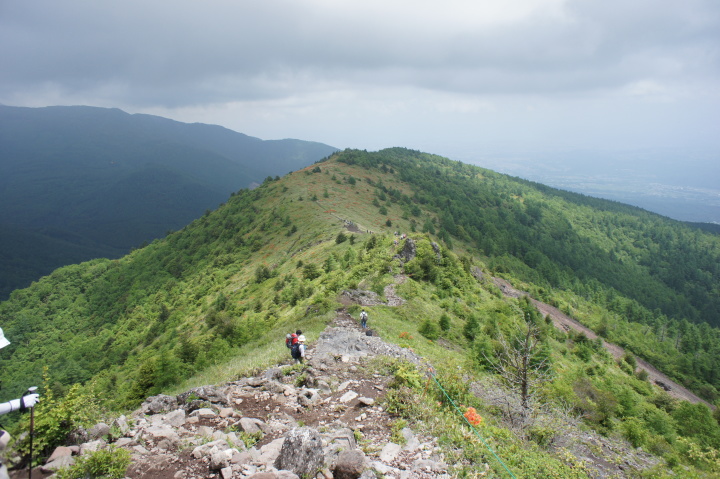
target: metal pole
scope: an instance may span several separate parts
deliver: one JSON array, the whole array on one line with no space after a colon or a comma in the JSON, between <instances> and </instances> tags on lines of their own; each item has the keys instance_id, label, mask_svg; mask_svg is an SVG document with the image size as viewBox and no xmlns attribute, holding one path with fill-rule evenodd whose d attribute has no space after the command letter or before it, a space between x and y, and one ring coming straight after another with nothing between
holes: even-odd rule
<instances>
[{"instance_id":1,"label":"metal pole","mask_svg":"<svg viewBox=\"0 0 720 479\"><path fill-rule=\"evenodd\" d=\"M29 453L30 457L29 460L28 479L32 479L32 469L33 449L34 427L34 407L31 407L30 432L30 446Z\"/></svg>"},{"instance_id":2,"label":"metal pole","mask_svg":"<svg viewBox=\"0 0 720 479\"><path fill-rule=\"evenodd\" d=\"M30 439L29 458L28 475L28 479L32 479L32 467L33 449L34 427L34 406L30 408L31 413L30 424ZM38 387L31 387L22 395L25 396L35 393Z\"/></svg>"}]
</instances>

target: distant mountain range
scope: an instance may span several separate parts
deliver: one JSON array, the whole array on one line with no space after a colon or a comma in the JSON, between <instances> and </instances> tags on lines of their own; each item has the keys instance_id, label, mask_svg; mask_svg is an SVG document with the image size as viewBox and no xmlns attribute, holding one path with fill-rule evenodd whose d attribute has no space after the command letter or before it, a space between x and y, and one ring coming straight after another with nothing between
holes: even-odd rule
<instances>
[{"instance_id":1,"label":"distant mountain range","mask_svg":"<svg viewBox=\"0 0 720 479\"><path fill-rule=\"evenodd\" d=\"M290 139L265 141L213 125L183 123L151 115L131 114L115 109L78 106L66 107L26 108L0 105L0 260L0 298L61 266L97 257L120 257L130 249L184 226L207 210L214 209L236 191L261 183L266 177L282 175L309 165L337 150L325 144Z\"/></svg>"}]
</instances>

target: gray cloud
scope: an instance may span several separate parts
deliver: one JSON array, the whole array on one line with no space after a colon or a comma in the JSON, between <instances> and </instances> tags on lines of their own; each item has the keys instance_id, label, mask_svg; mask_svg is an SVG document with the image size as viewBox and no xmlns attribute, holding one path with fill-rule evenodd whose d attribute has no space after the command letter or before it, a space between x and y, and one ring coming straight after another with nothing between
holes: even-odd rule
<instances>
[{"instance_id":1,"label":"gray cloud","mask_svg":"<svg viewBox=\"0 0 720 479\"><path fill-rule=\"evenodd\" d=\"M125 2L115 4L71 1L4 2L2 20L2 70L3 97L12 91L52 84L71 92L108 89L119 95L139 95L139 101L168 105L287 94L298 78L302 88L312 88L312 82L326 80L351 84L358 77L365 82L399 84L451 91L528 93L617 86L646 77L670 78L687 73L717 75L718 2L585 1L569 2L560 12L538 12L513 22L490 23L470 20L459 26L432 22L435 6L424 15L416 10L428 4L406 2L407 18L392 12L329 8L321 2Z\"/></svg>"},{"instance_id":2,"label":"gray cloud","mask_svg":"<svg viewBox=\"0 0 720 479\"><path fill-rule=\"evenodd\" d=\"M690 99L689 105L718 103L720 4L714 0L521 0L505 3L473 0L336 2L327 0L250 2L237 0L96 2L79 0L34 0L30 2L0 2L0 102L10 104L85 103L170 114L214 108L239 108L246 114L272 108L282 109L265 115L290 120L298 112L321 121L334 107L356 108L358 118L383 102L392 105L381 110L395 122L405 113L418 118L418 112L431 109L444 115L461 109L464 114L442 119L458 130L463 121L488 122L487 116L470 118L462 115L514 111L516 123L532 125L535 117L520 117L524 101L543 107L558 117L572 117L584 107L615 101L624 110L628 101L670 102L676 112ZM629 115L636 120L650 116L645 105ZM717 117L698 112L703 121L717 121Z\"/></svg>"}]
</instances>

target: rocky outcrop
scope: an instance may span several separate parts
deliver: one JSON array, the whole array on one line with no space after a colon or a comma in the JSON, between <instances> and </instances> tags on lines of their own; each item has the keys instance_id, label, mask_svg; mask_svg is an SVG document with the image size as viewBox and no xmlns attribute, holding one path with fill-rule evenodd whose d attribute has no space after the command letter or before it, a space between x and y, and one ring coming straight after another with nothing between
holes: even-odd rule
<instances>
[{"instance_id":1,"label":"rocky outcrop","mask_svg":"<svg viewBox=\"0 0 720 479\"><path fill-rule=\"evenodd\" d=\"M372 306L385 304L378 294L372 291L362 290L344 290L341 295L351 302L359 304L363 306Z\"/></svg>"},{"instance_id":2,"label":"rocky outcrop","mask_svg":"<svg viewBox=\"0 0 720 479\"><path fill-rule=\"evenodd\" d=\"M321 335L315 353L315 358L317 365L320 369L326 368L335 361L340 360L344 362L355 361L361 358L372 356L388 356L407 360L419 366L424 366L422 359L410 350L399 346L387 343L377 336L368 336L361 331L344 327L327 328Z\"/></svg>"},{"instance_id":3,"label":"rocky outcrop","mask_svg":"<svg viewBox=\"0 0 720 479\"><path fill-rule=\"evenodd\" d=\"M417 248L415 243L412 238L406 238L403 247L401 251L397 256L403 263L407 263L416 257L417 253Z\"/></svg>"}]
</instances>

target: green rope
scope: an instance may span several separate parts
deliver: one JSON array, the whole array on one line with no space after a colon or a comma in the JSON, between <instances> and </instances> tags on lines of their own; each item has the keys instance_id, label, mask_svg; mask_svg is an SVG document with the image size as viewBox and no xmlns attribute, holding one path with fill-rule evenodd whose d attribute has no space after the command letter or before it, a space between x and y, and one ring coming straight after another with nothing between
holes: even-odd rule
<instances>
[{"instance_id":1,"label":"green rope","mask_svg":"<svg viewBox=\"0 0 720 479\"><path fill-rule=\"evenodd\" d=\"M434 373L430 370L430 375L438 386L442 391L445 396L450 402L456 410L463 418L482 443L502 466L513 479L517 479L515 475L514 475L500 458L494 451L485 441L474 426L462 412L455 403L445 390L437 379Z\"/></svg>"}]
</instances>

